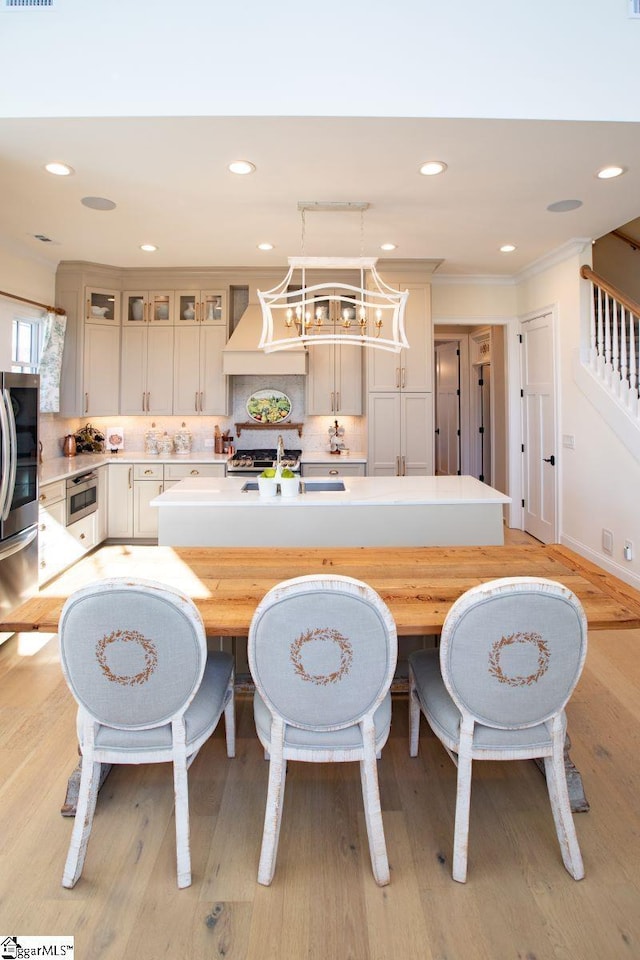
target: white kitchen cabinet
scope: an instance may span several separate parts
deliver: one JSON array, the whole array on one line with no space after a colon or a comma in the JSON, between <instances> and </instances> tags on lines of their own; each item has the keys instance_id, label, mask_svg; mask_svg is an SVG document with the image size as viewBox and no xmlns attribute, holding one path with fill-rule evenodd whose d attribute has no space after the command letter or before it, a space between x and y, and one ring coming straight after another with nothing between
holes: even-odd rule
<instances>
[{"instance_id":1,"label":"white kitchen cabinet","mask_svg":"<svg viewBox=\"0 0 640 960\"><path fill-rule=\"evenodd\" d=\"M134 538L139 539L158 538L158 510L149 506L150 501L164 491L163 481L151 480L134 480L134 503L133 508Z\"/></svg>"},{"instance_id":2,"label":"white kitchen cabinet","mask_svg":"<svg viewBox=\"0 0 640 960\"><path fill-rule=\"evenodd\" d=\"M409 293L405 313L405 330L410 347L397 353L374 349L367 349L368 381L368 390L372 392L404 390L412 392L422 391L429 392L433 391L433 339L430 306L430 284L389 283L400 290L408 289Z\"/></svg>"},{"instance_id":3,"label":"white kitchen cabinet","mask_svg":"<svg viewBox=\"0 0 640 960\"><path fill-rule=\"evenodd\" d=\"M95 470L98 480L98 492L97 496L98 508L96 512L96 542L100 543L106 539L108 535L108 466L105 465Z\"/></svg>"},{"instance_id":4,"label":"white kitchen cabinet","mask_svg":"<svg viewBox=\"0 0 640 960\"><path fill-rule=\"evenodd\" d=\"M363 411L362 389L363 367L363 350L358 344L340 343L313 345L312 341L308 344L309 360L309 369L306 381L306 411L308 415L361 415ZM337 300L319 298L310 307L313 321L319 321L332 333L339 332L342 319L340 311L343 304ZM350 292L336 288L331 294L352 296Z\"/></svg>"},{"instance_id":5,"label":"white kitchen cabinet","mask_svg":"<svg viewBox=\"0 0 640 960\"><path fill-rule=\"evenodd\" d=\"M330 461L324 462L317 462L312 464L302 463L301 472L303 479L309 477L334 477L365 476L365 463L353 463L335 462L341 459L337 456Z\"/></svg>"},{"instance_id":6,"label":"white kitchen cabinet","mask_svg":"<svg viewBox=\"0 0 640 960\"><path fill-rule=\"evenodd\" d=\"M60 388L60 415L67 417L91 417L117 415L119 411L120 345L120 294L118 290L89 280L107 279L106 273L101 267L81 268L70 265L59 268L56 278L56 303L65 309L67 316Z\"/></svg>"},{"instance_id":7,"label":"white kitchen cabinet","mask_svg":"<svg viewBox=\"0 0 640 960\"><path fill-rule=\"evenodd\" d=\"M229 407L229 391L228 378L224 374L222 368L223 349L226 342L226 326L203 324L182 325L175 328L173 380L173 415L227 415Z\"/></svg>"},{"instance_id":8,"label":"white kitchen cabinet","mask_svg":"<svg viewBox=\"0 0 640 960\"><path fill-rule=\"evenodd\" d=\"M361 415L363 410L362 395L362 382L363 348L354 344L321 344L309 346L309 370L306 381L306 411L308 415Z\"/></svg>"},{"instance_id":9,"label":"white kitchen cabinet","mask_svg":"<svg viewBox=\"0 0 640 960\"><path fill-rule=\"evenodd\" d=\"M39 565L39 584L46 582L62 570L66 564L64 547L66 536L66 488L64 479L40 486L38 527L39 533L38 545Z\"/></svg>"},{"instance_id":10,"label":"white kitchen cabinet","mask_svg":"<svg viewBox=\"0 0 640 960\"><path fill-rule=\"evenodd\" d=\"M108 468L108 538L131 539L133 535L133 465L124 463L109 463Z\"/></svg>"},{"instance_id":11,"label":"white kitchen cabinet","mask_svg":"<svg viewBox=\"0 0 640 960\"><path fill-rule=\"evenodd\" d=\"M164 476L165 484L168 482L174 483L186 478L201 477L210 477L221 478L225 477L225 463L180 463L173 462L164 464Z\"/></svg>"},{"instance_id":12,"label":"white kitchen cabinet","mask_svg":"<svg viewBox=\"0 0 640 960\"><path fill-rule=\"evenodd\" d=\"M175 290L176 314L176 325L189 325L194 324L215 325L227 327L227 295L225 290Z\"/></svg>"},{"instance_id":13,"label":"white kitchen cabinet","mask_svg":"<svg viewBox=\"0 0 640 960\"><path fill-rule=\"evenodd\" d=\"M174 295L172 290L152 291L126 291L122 293L123 311L122 327L148 325L173 325L174 319Z\"/></svg>"},{"instance_id":14,"label":"white kitchen cabinet","mask_svg":"<svg viewBox=\"0 0 640 960\"><path fill-rule=\"evenodd\" d=\"M172 380L174 328L170 326L154 326L148 324L126 327L122 332L121 398L120 409L121 415L171 415L173 411L173 397Z\"/></svg>"},{"instance_id":15,"label":"white kitchen cabinet","mask_svg":"<svg viewBox=\"0 0 640 960\"><path fill-rule=\"evenodd\" d=\"M369 437L368 456L368 476L413 476L433 474L433 407L432 394L420 392L412 393L395 391L370 394L368 424Z\"/></svg>"},{"instance_id":16,"label":"white kitchen cabinet","mask_svg":"<svg viewBox=\"0 0 640 960\"><path fill-rule=\"evenodd\" d=\"M74 553L77 548L80 556L87 552L97 545L97 528L96 524L97 512L93 513L74 522L66 527L66 533L69 540L67 545L69 553ZM73 556L74 561L78 556Z\"/></svg>"}]
</instances>

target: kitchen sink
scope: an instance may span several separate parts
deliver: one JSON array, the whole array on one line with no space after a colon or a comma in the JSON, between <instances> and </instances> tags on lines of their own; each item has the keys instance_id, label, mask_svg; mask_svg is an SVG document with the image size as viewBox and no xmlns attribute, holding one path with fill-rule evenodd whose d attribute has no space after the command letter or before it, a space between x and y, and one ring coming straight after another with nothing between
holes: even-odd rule
<instances>
[{"instance_id":1,"label":"kitchen sink","mask_svg":"<svg viewBox=\"0 0 640 960\"><path fill-rule=\"evenodd\" d=\"M345 492L345 483L341 480L307 479L301 481L302 488L301 493L322 492ZM258 491L258 481L249 480L241 488L243 492Z\"/></svg>"}]
</instances>

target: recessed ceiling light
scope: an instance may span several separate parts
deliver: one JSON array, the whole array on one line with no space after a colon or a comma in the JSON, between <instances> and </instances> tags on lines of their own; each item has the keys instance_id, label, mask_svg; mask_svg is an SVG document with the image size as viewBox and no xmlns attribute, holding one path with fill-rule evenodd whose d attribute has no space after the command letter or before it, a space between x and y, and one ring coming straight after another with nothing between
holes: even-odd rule
<instances>
[{"instance_id":1,"label":"recessed ceiling light","mask_svg":"<svg viewBox=\"0 0 640 960\"><path fill-rule=\"evenodd\" d=\"M106 198L89 196L81 198L81 203L90 209L102 211L109 211L116 208L116 203Z\"/></svg>"},{"instance_id":2,"label":"recessed ceiling light","mask_svg":"<svg viewBox=\"0 0 640 960\"><path fill-rule=\"evenodd\" d=\"M57 161L55 162L50 162L45 165L45 169L51 174L59 176L67 176L71 175L75 172L73 168L67 164Z\"/></svg>"},{"instance_id":3,"label":"recessed ceiling light","mask_svg":"<svg viewBox=\"0 0 640 960\"><path fill-rule=\"evenodd\" d=\"M256 168L252 162L245 160L237 160L230 163L228 167L229 171L238 175L245 175L253 173Z\"/></svg>"},{"instance_id":4,"label":"recessed ceiling light","mask_svg":"<svg viewBox=\"0 0 640 960\"><path fill-rule=\"evenodd\" d=\"M381 244L381 245L380 249L384 251L392 251L392 250L396 249L397 245L393 243L389 242L388 242Z\"/></svg>"},{"instance_id":5,"label":"recessed ceiling light","mask_svg":"<svg viewBox=\"0 0 640 960\"><path fill-rule=\"evenodd\" d=\"M268 242L262 242L257 245L257 247L262 251L269 251L274 249L274 245Z\"/></svg>"},{"instance_id":6,"label":"recessed ceiling light","mask_svg":"<svg viewBox=\"0 0 640 960\"><path fill-rule=\"evenodd\" d=\"M440 174L446 171L447 167L447 164L441 161L432 160L423 163L419 169L420 174L427 176L432 176Z\"/></svg>"},{"instance_id":7,"label":"recessed ceiling light","mask_svg":"<svg viewBox=\"0 0 640 960\"><path fill-rule=\"evenodd\" d=\"M516 246L512 244L504 244L499 248L500 252L507 253L513 252L516 250Z\"/></svg>"},{"instance_id":8,"label":"recessed ceiling light","mask_svg":"<svg viewBox=\"0 0 640 960\"><path fill-rule=\"evenodd\" d=\"M597 177L601 179L611 179L620 176L627 171L624 167L616 165L611 165L600 169L597 173Z\"/></svg>"},{"instance_id":9,"label":"recessed ceiling light","mask_svg":"<svg viewBox=\"0 0 640 960\"><path fill-rule=\"evenodd\" d=\"M145 252L157 252L158 248L155 244L145 243L140 245L140 249Z\"/></svg>"},{"instance_id":10,"label":"recessed ceiling light","mask_svg":"<svg viewBox=\"0 0 640 960\"><path fill-rule=\"evenodd\" d=\"M577 209L582 206L582 201L575 199L568 199L555 202L547 206L547 211L552 212L568 212Z\"/></svg>"}]
</instances>

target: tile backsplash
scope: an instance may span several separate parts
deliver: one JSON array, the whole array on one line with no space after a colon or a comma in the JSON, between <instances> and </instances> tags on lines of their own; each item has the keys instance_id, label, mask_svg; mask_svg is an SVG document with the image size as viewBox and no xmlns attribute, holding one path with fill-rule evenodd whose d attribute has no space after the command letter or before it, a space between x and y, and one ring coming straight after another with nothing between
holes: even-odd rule
<instances>
[{"instance_id":1,"label":"tile backsplash","mask_svg":"<svg viewBox=\"0 0 640 960\"><path fill-rule=\"evenodd\" d=\"M254 376L235 376L231 378L231 415L227 417L179 416L103 417L89 418L93 426L105 431L112 426L120 426L124 432L125 451L141 452L144 448L144 435L153 425L171 436L185 423L193 437L193 451L198 452L210 451L204 442L213 438L215 425L219 426L221 432L230 431L236 446L246 447L276 446L278 432L282 432L286 447L301 448L305 452L329 451L329 427L333 425L335 416L307 417L305 413L305 376L262 377ZM304 423L302 439L295 431L263 430L243 430L239 441L236 436L235 423L248 421L246 402L253 392L268 388L283 392L290 398L292 405L290 421ZM62 446L65 435L76 431L87 422L87 418L65 418L55 414L42 414L40 419L43 460L62 456ZM345 443L350 450L366 451L366 417L341 417L337 418L345 430Z\"/></svg>"}]
</instances>

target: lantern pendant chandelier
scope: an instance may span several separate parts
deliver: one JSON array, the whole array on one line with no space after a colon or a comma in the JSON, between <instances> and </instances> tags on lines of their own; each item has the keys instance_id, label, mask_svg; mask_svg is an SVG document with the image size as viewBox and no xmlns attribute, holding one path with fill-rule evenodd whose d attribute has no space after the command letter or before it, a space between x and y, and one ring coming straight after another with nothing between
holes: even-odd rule
<instances>
[{"instance_id":1,"label":"lantern pendant chandelier","mask_svg":"<svg viewBox=\"0 0 640 960\"><path fill-rule=\"evenodd\" d=\"M404 314L409 292L396 290L385 283L376 270L377 258L357 257L300 257L288 257L289 269L283 280L273 289L257 292L261 307L263 323L259 348L267 353L319 344L352 343L396 353L409 347L404 327ZM328 212L359 211L361 218L361 242L363 234L363 214L370 204L364 202L301 202L297 205L302 217L302 248L304 252L305 214L307 210ZM359 286L334 280L307 285L306 270L340 271L344 270L359 271ZM294 285L294 273L301 270L301 284Z\"/></svg>"}]
</instances>

